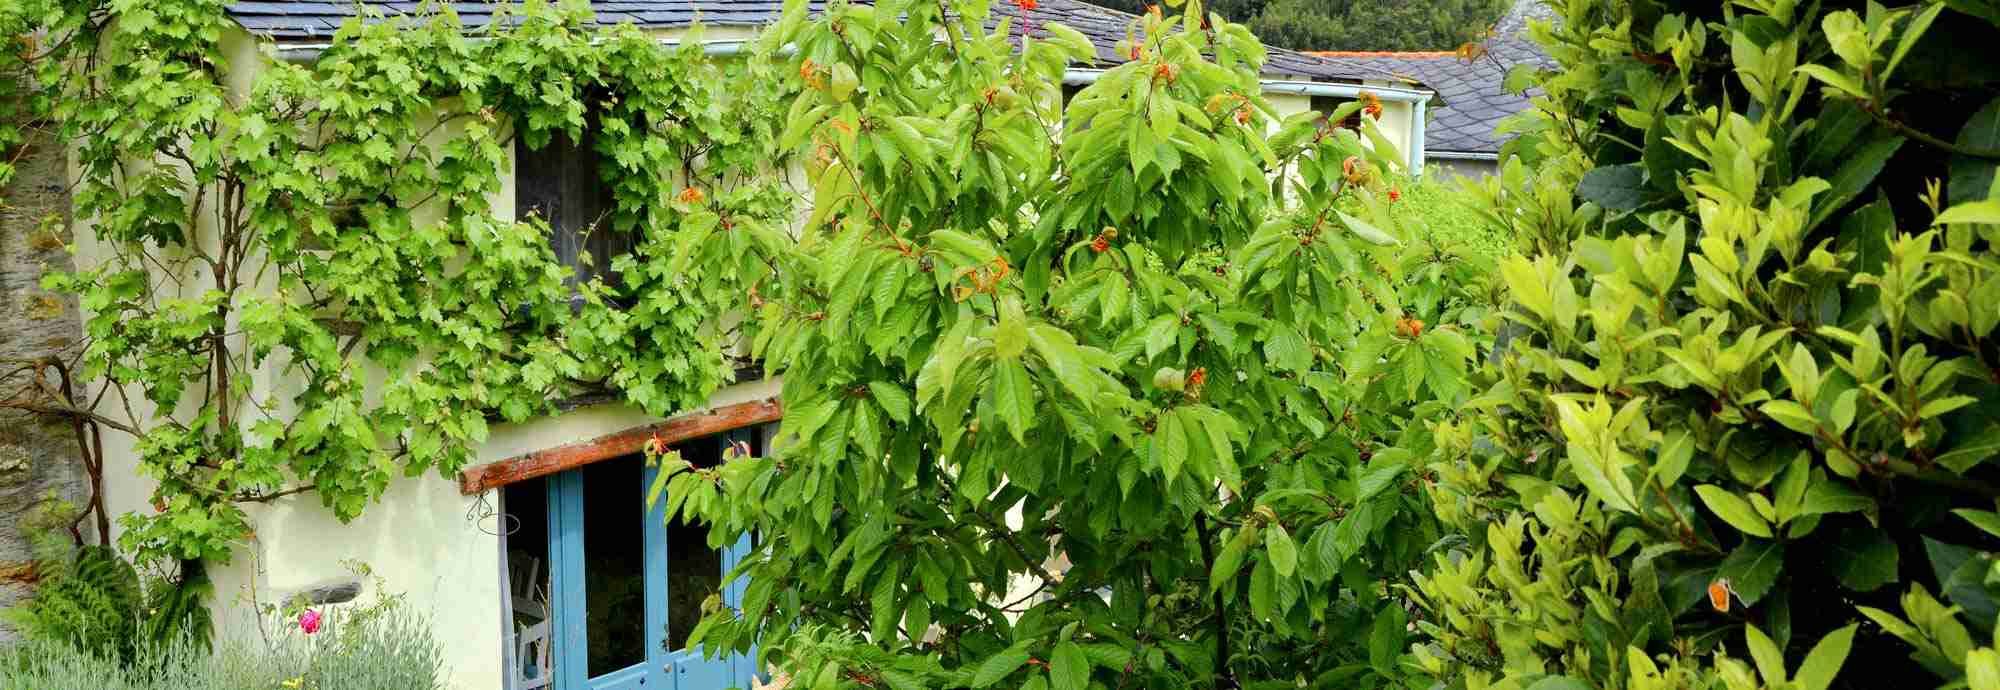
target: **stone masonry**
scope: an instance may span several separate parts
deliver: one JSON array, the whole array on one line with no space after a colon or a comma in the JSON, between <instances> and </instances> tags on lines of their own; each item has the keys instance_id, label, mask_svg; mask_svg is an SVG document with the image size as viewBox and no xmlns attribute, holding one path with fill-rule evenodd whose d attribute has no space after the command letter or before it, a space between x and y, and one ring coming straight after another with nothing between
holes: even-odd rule
<instances>
[{"instance_id":1,"label":"stone masonry","mask_svg":"<svg viewBox=\"0 0 2000 690\"><path fill-rule=\"evenodd\" d=\"M24 379L5 376L17 362L55 354L74 354L82 334L75 300L40 289L41 276L48 270L71 270L72 262L64 247L69 242L67 181L63 147L45 133L32 133L20 148L0 151L1 160L11 160L17 173L0 192L0 398L15 393ZM87 486L72 428L67 421L0 409L0 608L14 606L31 593L36 578L27 541L20 523L50 491L81 504ZM0 644L17 640L16 632L0 624Z\"/></svg>"}]
</instances>

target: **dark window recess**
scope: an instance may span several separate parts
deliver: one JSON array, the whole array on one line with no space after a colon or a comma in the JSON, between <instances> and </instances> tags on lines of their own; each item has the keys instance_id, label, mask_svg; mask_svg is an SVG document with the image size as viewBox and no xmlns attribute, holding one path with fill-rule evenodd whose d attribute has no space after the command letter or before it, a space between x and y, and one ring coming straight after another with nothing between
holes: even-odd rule
<instances>
[{"instance_id":1,"label":"dark window recess","mask_svg":"<svg viewBox=\"0 0 2000 690\"><path fill-rule=\"evenodd\" d=\"M632 234L613 230L611 220L615 207L610 188L599 180L599 155L595 147L595 117L579 141L571 141L569 135L557 132L542 149L531 149L522 138L516 138L516 206L518 217L525 219L536 213L546 220L552 231L551 244L558 258L574 270L569 282L572 287L598 276L615 285L618 276L610 269L613 257L630 252L634 245Z\"/></svg>"},{"instance_id":2,"label":"dark window recess","mask_svg":"<svg viewBox=\"0 0 2000 690\"><path fill-rule=\"evenodd\" d=\"M1330 96L1312 96L1310 102L1311 109L1317 113L1322 121L1326 120L1332 113L1342 105L1352 101L1353 99ZM1339 128L1359 130L1361 113L1357 110L1341 120L1338 124Z\"/></svg>"},{"instance_id":3,"label":"dark window recess","mask_svg":"<svg viewBox=\"0 0 2000 690\"><path fill-rule=\"evenodd\" d=\"M1060 87L1061 102L1065 108L1078 96L1085 86L1081 84L1074 84L1065 82Z\"/></svg>"}]
</instances>

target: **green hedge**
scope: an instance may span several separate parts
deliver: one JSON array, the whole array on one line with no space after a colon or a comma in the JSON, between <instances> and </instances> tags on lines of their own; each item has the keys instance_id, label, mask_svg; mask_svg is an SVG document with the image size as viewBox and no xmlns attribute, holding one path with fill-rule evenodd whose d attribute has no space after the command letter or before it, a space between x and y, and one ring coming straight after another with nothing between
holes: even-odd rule
<instances>
[{"instance_id":1,"label":"green hedge","mask_svg":"<svg viewBox=\"0 0 2000 690\"><path fill-rule=\"evenodd\" d=\"M1993 182L2000 159L2000 68L1985 58L2000 35L2000 5L1958 0L1901 6L1749 0L1734 3L1570 0L1554 3L1562 22L1534 30L1559 67L1527 76L1543 92L1499 176L1480 188L1480 215L1525 248L1499 265L1508 294L1495 355L1457 422L1438 426L1431 505L1462 541L1443 545L1410 592L1424 610L1417 663L1447 688L1783 688L1963 686L2000 689L2000 657L1991 644L2000 602L1999 548L2000 354L2000 207Z\"/></svg>"}]
</instances>

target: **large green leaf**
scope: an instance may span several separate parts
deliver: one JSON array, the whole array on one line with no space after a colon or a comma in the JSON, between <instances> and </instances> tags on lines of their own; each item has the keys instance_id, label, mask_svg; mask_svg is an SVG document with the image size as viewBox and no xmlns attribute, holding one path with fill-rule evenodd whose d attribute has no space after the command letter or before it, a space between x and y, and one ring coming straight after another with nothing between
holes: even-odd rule
<instances>
[{"instance_id":1,"label":"large green leaf","mask_svg":"<svg viewBox=\"0 0 2000 690\"><path fill-rule=\"evenodd\" d=\"M1706 506L1719 517L1739 531L1752 536L1770 538L1772 534L1769 523L1753 508L1749 502L1724 488L1714 485L1700 485L1694 489Z\"/></svg>"},{"instance_id":2,"label":"large green leaf","mask_svg":"<svg viewBox=\"0 0 2000 690\"><path fill-rule=\"evenodd\" d=\"M1969 548L1939 541L1926 536L1924 540L1925 551L1942 590L1952 603L1964 611L1964 617L1977 629L1990 633L2000 612L2000 603L1985 583L1989 564L1979 551Z\"/></svg>"},{"instance_id":3,"label":"large green leaf","mask_svg":"<svg viewBox=\"0 0 2000 690\"><path fill-rule=\"evenodd\" d=\"M1296 572L1299 560L1297 545L1282 525L1272 524L1264 530L1267 556L1277 576L1289 578Z\"/></svg>"},{"instance_id":4,"label":"large green leaf","mask_svg":"<svg viewBox=\"0 0 2000 690\"><path fill-rule=\"evenodd\" d=\"M1091 662L1081 647L1073 641L1064 641L1057 646L1053 654L1049 670L1050 683L1052 690L1085 690L1089 684Z\"/></svg>"},{"instance_id":5,"label":"large green leaf","mask_svg":"<svg viewBox=\"0 0 2000 690\"><path fill-rule=\"evenodd\" d=\"M1798 669L1796 681L1802 690L1827 690L1849 654L1857 624L1851 624L1835 631L1820 640L1809 653Z\"/></svg>"},{"instance_id":6,"label":"large green leaf","mask_svg":"<svg viewBox=\"0 0 2000 690\"><path fill-rule=\"evenodd\" d=\"M1627 211L1639 208L1646 200L1648 193L1645 180L1646 168L1639 164L1626 164L1595 168L1584 175L1578 184L1577 195L1608 210L1617 211Z\"/></svg>"},{"instance_id":7,"label":"large green leaf","mask_svg":"<svg viewBox=\"0 0 2000 690\"><path fill-rule=\"evenodd\" d=\"M1861 592L1872 591L1896 580L1899 566L1899 551L1884 531L1865 525L1852 525L1842 530L1830 546L1829 564L1836 578L1847 588Z\"/></svg>"},{"instance_id":8,"label":"large green leaf","mask_svg":"<svg viewBox=\"0 0 2000 690\"><path fill-rule=\"evenodd\" d=\"M1947 189L1947 202L1954 206L1976 200L2000 197L1996 192L1996 171L2000 171L2000 160L1959 153L1953 155L1950 162ZM1955 143L1964 148L2000 151L2000 98L1995 98L1987 103L1968 120L1958 133Z\"/></svg>"},{"instance_id":9,"label":"large green leaf","mask_svg":"<svg viewBox=\"0 0 2000 690\"><path fill-rule=\"evenodd\" d=\"M1775 541L1747 540L1736 548L1723 562L1718 571L1718 575L1730 580L1731 588L1746 606L1753 606L1767 594L1775 584L1782 570L1784 551L1783 544Z\"/></svg>"},{"instance_id":10,"label":"large green leaf","mask_svg":"<svg viewBox=\"0 0 2000 690\"><path fill-rule=\"evenodd\" d=\"M1831 186L1831 191L1816 197L1811 218L1807 225L1808 229L1815 227L1856 198L1871 185L1889 160L1900 148L1905 138L1898 136L1878 135L1847 156L1833 175L1826 179Z\"/></svg>"},{"instance_id":11,"label":"large green leaf","mask_svg":"<svg viewBox=\"0 0 2000 690\"><path fill-rule=\"evenodd\" d=\"M1590 685L1582 681L1566 676L1547 676L1529 686L1527 690L1593 690Z\"/></svg>"},{"instance_id":12,"label":"large green leaf","mask_svg":"<svg viewBox=\"0 0 2000 690\"><path fill-rule=\"evenodd\" d=\"M980 664L972 681L972 688L982 688L992 686L1011 675L1030 659L1031 655L1025 645L1017 644L991 656Z\"/></svg>"}]
</instances>

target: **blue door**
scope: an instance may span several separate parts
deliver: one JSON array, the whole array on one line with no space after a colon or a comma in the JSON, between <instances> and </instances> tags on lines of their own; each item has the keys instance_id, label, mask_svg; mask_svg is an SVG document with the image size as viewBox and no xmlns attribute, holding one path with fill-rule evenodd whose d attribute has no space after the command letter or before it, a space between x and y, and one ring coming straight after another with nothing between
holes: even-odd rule
<instances>
[{"instance_id":1,"label":"blue door","mask_svg":"<svg viewBox=\"0 0 2000 690\"><path fill-rule=\"evenodd\" d=\"M718 690L749 687L754 668L741 654L710 660L684 643L701 616L701 602L718 593L724 606L740 606L745 582L721 588L722 576L749 552L748 538L718 550L707 546L705 528L665 520L663 506L646 506L646 491L659 471L635 455L600 462L554 476L548 483L555 690ZM730 441L755 442L749 430L693 440L677 446L685 458L699 466L720 462L722 448Z\"/></svg>"}]
</instances>

